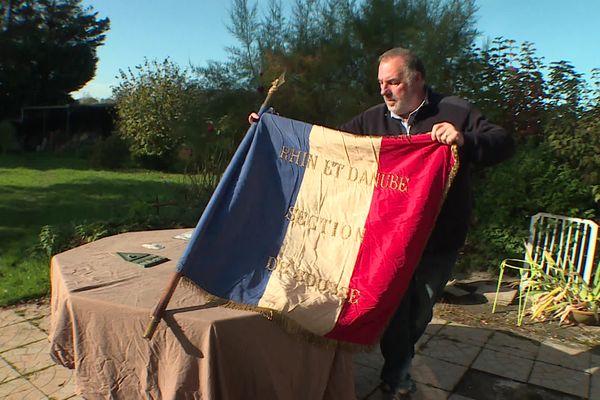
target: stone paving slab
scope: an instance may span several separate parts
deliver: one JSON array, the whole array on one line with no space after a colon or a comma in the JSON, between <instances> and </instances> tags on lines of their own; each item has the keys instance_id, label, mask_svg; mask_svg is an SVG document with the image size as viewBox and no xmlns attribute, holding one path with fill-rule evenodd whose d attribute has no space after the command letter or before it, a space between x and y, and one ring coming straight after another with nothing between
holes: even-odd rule
<instances>
[{"instance_id":1,"label":"stone paving slab","mask_svg":"<svg viewBox=\"0 0 600 400\"><path fill-rule=\"evenodd\" d=\"M353 355L355 386L358 400L368 399L370 400L377 398L378 387L380 386L380 371L383 365L384 360L378 347L369 352L360 352Z\"/></svg>"},{"instance_id":2,"label":"stone paving slab","mask_svg":"<svg viewBox=\"0 0 600 400\"><path fill-rule=\"evenodd\" d=\"M0 358L0 385L6 382L19 378L20 376L17 371L8 364L4 359Z\"/></svg>"},{"instance_id":3,"label":"stone paving slab","mask_svg":"<svg viewBox=\"0 0 600 400\"><path fill-rule=\"evenodd\" d=\"M417 387L417 391L411 395L411 400L446 400L450 394L450 393L441 389L421 384L417 382L416 387Z\"/></svg>"},{"instance_id":4,"label":"stone paving slab","mask_svg":"<svg viewBox=\"0 0 600 400\"><path fill-rule=\"evenodd\" d=\"M415 345L415 352L417 352L423 348L425 347L432 337L433 336L426 333L424 333ZM383 360L383 355L382 358Z\"/></svg>"},{"instance_id":5,"label":"stone paving slab","mask_svg":"<svg viewBox=\"0 0 600 400\"><path fill-rule=\"evenodd\" d=\"M485 346L488 349L496 350L496 351L518 356L532 360L536 358L540 346L539 342L511 334L500 332L495 332L488 341Z\"/></svg>"},{"instance_id":6,"label":"stone paving slab","mask_svg":"<svg viewBox=\"0 0 600 400\"><path fill-rule=\"evenodd\" d=\"M579 371L588 372L591 366L591 353L587 347L575 344L571 344L568 346L562 343L552 340L547 340L541 343L536 361L541 361L547 363L565 367Z\"/></svg>"},{"instance_id":7,"label":"stone paving slab","mask_svg":"<svg viewBox=\"0 0 600 400\"><path fill-rule=\"evenodd\" d=\"M371 398L370 395L377 389L380 384L379 374L379 370L372 367L359 364L355 362L354 367L355 385L355 389L358 399L364 399Z\"/></svg>"},{"instance_id":8,"label":"stone paving slab","mask_svg":"<svg viewBox=\"0 0 600 400\"><path fill-rule=\"evenodd\" d=\"M49 303L46 301L41 301L43 302L32 304L28 304L15 307L14 311L25 319L28 320L34 320L49 316Z\"/></svg>"},{"instance_id":9,"label":"stone paving slab","mask_svg":"<svg viewBox=\"0 0 600 400\"><path fill-rule=\"evenodd\" d=\"M461 342L474 345L482 345L486 343L493 332L492 330L480 328L476 328L461 324L451 322L443 326L437 334L441 336Z\"/></svg>"},{"instance_id":10,"label":"stone paving slab","mask_svg":"<svg viewBox=\"0 0 600 400\"><path fill-rule=\"evenodd\" d=\"M51 316L47 315L43 317L43 318L32 321L31 322L46 333L46 335L49 331L50 325L50 317Z\"/></svg>"},{"instance_id":11,"label":"stone paving slab","mask_svg":"<svg viewBox=\"0 0 600 400\"><path fill-rule=\"evenodd\" d=\"M587 371L591 374L590 381L590 392L589 399L600 399L600 356L592 354L591 358L592 358L590 371Z\"/></svg>"},{"instance_id":12,"label":"stone paving slab","mask_svg":"<svg viewBox=\"0 0 600 400\"><path fill-rule=\"evenodd\" d=\"M458 394L451 394L448 400L476 400L471 398L470 397L466 397Z\"/></svg>"},{"instance_id":13,"label":"stone paving slab","mask_svg":"<svg viewBox=\"0 0 600 400\"><path fill-rule=\"evenodd\" d=\"M417 383L417 388L416 392L412 393L410 397L411 400L444 400L448 399L449 393L444 391L440 389ZM380 400L389 399L389 397L386 398L384 393L379 390L377 390L370 395L366 400Z\"/></svg>"},{"instance_id":14,"label":"stone paving slab","mask_svg":"<svg viewBox=\"0 0 600 400\"><path fill-rule=\"evenodd\" d=\"M420 354L416 354L413 360L411 371L413 378L416 382L424 384L448 391L452 391L460 379L467 369L466 367L440 360Z\"/></svg>"},{"instance_id":15,"label":"stone paving slab","mask_svg":"<svg viewBox=\"0 0 600 400\"><path fill-rule=\"evenodd\" d=\"M384 400L385 398L383 393L379 390L375 390L375 391L368 396L369 397L363 397L365 398L358 397L359 400Z\"/></svg>"},{"instance_id":16,"label":"stone paving slab","mask_svg":"<svg viewBox=\"0 0 600 400\"><path fill-rule=\"evenodd\" d=\"M428 356L453 363L464 366L470 366L481 350L481 347L438 336L436 336L427 342L426 345L421 348L421 353Z\"/></svg>"},{"instance_id":17,"label":"stone paving slab","mask_svg":"<svg viewBox=\"0 0 600 400\"><path fill-rule=\"evenodd\" d=\"M503 287L502 286L496 297L496 285L491 285L479 286L476 292L474 292L484 296L491 305L495 300L498 306L507 306L513 303L518 293L517 289L512 289Z\"/></svg>"},{"instance_id":18,"label":"stone paving slab","mask_svg":"<svg viewBox=\"0 0 600 400\"><path fill-rule=\"evenodd\" d=\"M490 349L484 348L475 361L473 365L475 369L522 382L527 382L531 370L533 366L533 360L520 357L513 354L505 353Z\"/></svg>"},{"instance_id":19,"label":"stone paving slab","mask_svg":"<svg viewBox=\"0 0 600 400\"><path fill-rule=\"evenodd\" d=\"M54 361L50 358L49 351L49 344L46 338L25 346L12 349L2 353L1 357L9 363L22 375L26 375L36 371L44 369L49 367L55 365Z\"/></svg>"},{"instance_id":20,"label":"stone paving slab","mask_svg":"<svg viewBox=\"0 0 600 400\"><path fill-rule=\"evenodd\" d=\"M26 321L25 320L22 316L18 315L13 309L0 309L0 328L10 325L16 324L22 322Z\"/></svg>"},{"instance_id":21,"label":"stone paving slab","mask_svg":"<svg viewBox=\"0 0 600 400\"><path fill-rule=\"evenodd\" d=\"M47 335L43 331L26 321L2 327L0 330L0 354L8 350L23 346L24 345L40 341L41 340L47 339Z\"/></svg>"},{"instance_id":22,"label":"stone paving slab","mask_svg":"<svg viewBox=\"0 0 600 400\"><path fill-rule=\"evenodd\" d=\"M54 364L52 367L33 373L27 377L30 382L51 398L58 400L70 399L76 396L76 381L74 371Z\"/></svg>"},{"instance_id":23,"label":"stone paving slab","mask_svg":"<svg viewBox=\"0 0 600 400\"><path fill-rule=\"evenodd\" d=\"M589 383L590 377L587 373L570 369L556 365L539 362L535 362L529 383L559 391L565 393L581 397L587 397L589 390Z\"/></svg>"},{"instance_id":24,"label":"stone paving slab","mask_svg":"<svg viewBox=\"0 0 600 400\"><path fill-rule=\"evenodd\" d=\"M425 333L429 335L434 335L438 333L444 326L448 324L448 322L444 320L437 318L433 317L432 320L426 328Z\"/></svg>"},{"instance_id":25,"label":"stone paving slab","mask_svg":"<svg viewBox=\"0 0 600 400\"><path fill-rule=\"evenodd\" d=\"M468 296L471 292L465 290L459 287L453 285L447 284L444 289L444 293L447 293L455 297Z\"/></svg>"},{"instance_id":26,"label":"stone paving slab","mask_svg":"<svg viewBox=\"0 0 600 400\"><path fill-rule=\"evenodd\" d=\"M582 400L582 398L574 396L547 388L542 387L529 383L521 382L480 371L473 369L467 371L454 391L454 395L459 395L476 400Z\"/></svg>"},{"instance_id":27,"label":"stone paving slab","mask_svg":"<svg viewBox=\"0 0 600 400\"><path fill-rule=\"evenodd\" d=\"M378 347L370 352L360 352L353 355L353 360L355 364L357 364L372 367L370 368L379 369L383 365L384 361L383 357Z\"/></svg>"},{"instance_id":28,"label":"stone paving slab","mask_svg":"<svg viewBox=\"0 0 600 400\"><path fill-rule=\"evenodd\" d=\"M9 400L36 400L49 399L46 395L27 380L23 378L19 378L0 385L0 399Z\"/></svg>"}]
</instances>

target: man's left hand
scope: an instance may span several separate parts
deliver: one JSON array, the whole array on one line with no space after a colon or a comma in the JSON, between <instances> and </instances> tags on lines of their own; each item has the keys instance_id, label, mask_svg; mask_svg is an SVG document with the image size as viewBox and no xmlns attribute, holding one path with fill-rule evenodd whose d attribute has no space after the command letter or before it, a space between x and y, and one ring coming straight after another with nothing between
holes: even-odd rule
<instances>
[{"instance_id":1,"label":"man's left hand","mask_svg":"<svg viewBox=\"0 0 600 400\"><path fill-rule=\"evenodd\" d=\"M434 124L431 132L431 136L432 140L437 141L441 143L449 145L456 144L461 147L464 143L464 138L463 134L454 127L451 123L445 122Z\"/></svg>"}]
</instances>

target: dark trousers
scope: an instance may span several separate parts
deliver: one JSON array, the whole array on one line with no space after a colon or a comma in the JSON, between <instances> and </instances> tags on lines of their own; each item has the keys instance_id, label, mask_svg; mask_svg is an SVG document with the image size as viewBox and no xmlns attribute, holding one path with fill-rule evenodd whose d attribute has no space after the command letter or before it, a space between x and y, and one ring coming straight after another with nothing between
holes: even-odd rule
<instances>
[{"instance_id":1,"label":"dark trousers","mask_svg":"<svg viewBox=\"0 0 600 400\"><path fill-rule=\"evenodd\" d=\"M433 307L441 295L450 276L457 257L457 251L447 253L435 254L424 254L416 269L408 289L382 337L380 343L380 347L385 361L381 375L382 380L394 389L410 387L410 367L415 349L415 345L424 332L433 315Z\"/></svg>"}]
</instances>

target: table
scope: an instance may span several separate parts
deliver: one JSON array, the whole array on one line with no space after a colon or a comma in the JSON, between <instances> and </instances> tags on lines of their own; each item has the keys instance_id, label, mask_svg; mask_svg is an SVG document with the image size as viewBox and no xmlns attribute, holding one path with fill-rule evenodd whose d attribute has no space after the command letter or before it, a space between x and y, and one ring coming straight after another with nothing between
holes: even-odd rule
<instances>
[{"instance_id":1,"label":"table","mask_svg":"<svg viewBox=\"0 0 600 400\"><path fill-rule=\"evenodd\" d=\"M50 352L54 360L64 366L75 370L78 389L83 398L138 399L267 399L303 400L328 399L355 399L351 354L339 349L328 349L305 342L302 338L287 334L276 324L257 313L220 307L207 301L191 284L179 284L170 302L165 316L151 342L142 337L152 311L175 268L175 263L188 242L173 237L191 230L184 229L126 233L102 239L56 255L51 261L51 305ZM115 252L150 253L167 257L171 261L147 268L123 260ZM165 247L159 250L147 250L142 244L159 244Z\"/></svg>"}]
</instances>

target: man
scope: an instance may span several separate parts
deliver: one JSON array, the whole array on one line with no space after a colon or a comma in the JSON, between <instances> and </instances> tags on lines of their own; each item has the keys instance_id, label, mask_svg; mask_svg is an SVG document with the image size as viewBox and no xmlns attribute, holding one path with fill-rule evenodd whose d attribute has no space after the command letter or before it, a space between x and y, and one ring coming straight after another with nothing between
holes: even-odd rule
<instances>
[{"instance_id":1,"label":"man","mask_svg":"<svg viewBox=\"0 0 600 400\"><path fill-rule=\"evenodd\" d=\"M424 252L405 295L379 343L385 362L381 373L382 389L390 399L399 399L409 395L416 388L409 372L415 345L432 318L434 304L442 293L456 260L458 252L465 241L472 204L470 173L470 164L486 166L495 164L511 156L514 150L514 141L504 129L487 121L479 111L467 102L457 97L440 95L429 89L425 83L425 69L420 59L412 51L402 48L394 48L382 54L379 59L378 79L384 103L372 107L341 126L340 130L357 134L378 135L406 135L429 134L432 139L446 145L457 144L459 151L460 167L446 198ZM254 113L249 116L249 123L258 120L258 115Z\"/></svg>"},{"instance_id":2,"label":"man","mask_svg":"<svg viewBox=\"0 0 600 400\"><path fill-rule=\"evenodd\" d=\"M385 360L381 376L383 383L381 388L393 398L400 398L415 389L409 371L415 345L433 316L433 306L442 293L466 237L472 200L470 176L470 164L492 165L509 157L514 152L514 143L511 137L504 129L488 122L479 111L467 102L454 96L444 96L433 92L425 85L425 70L421 60L408 49L394 48L382 54L379 59L378 79L384 103L371 108L340 127L343 131L373 135L430 134L432 139L447 145L456 144L459 148L460 167L445 201L425 250L408 289L380 342L381 350Z\"/></svg>"}]
</instances>

